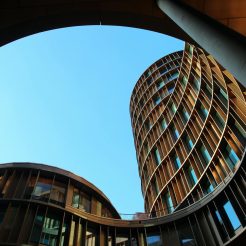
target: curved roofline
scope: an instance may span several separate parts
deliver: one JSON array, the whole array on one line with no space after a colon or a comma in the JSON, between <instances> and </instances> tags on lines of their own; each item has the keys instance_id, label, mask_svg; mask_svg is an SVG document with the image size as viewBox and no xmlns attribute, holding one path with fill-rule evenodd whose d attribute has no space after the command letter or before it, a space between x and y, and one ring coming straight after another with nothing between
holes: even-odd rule
<instances>
[{"instance_id":1,"label":"curved roofline","mask_svg":"<svg viewBox=\"0 0 246 246\"><path fill-rule=\"evenodd\" d=\"M55 173L66 177L74 180L85 185L87 187L94 191L95 193L100 195L108 203L119 217L121 217L120 216L117 210L113 205L108 197L98 188L93 184L84 178L64 169L57 167L41 163L27 162L11 162L9 163L0 163L0 169L9 168L15 168L32 169L41 170Z\"/></svg>"},{"instance_id":2,"label":"curved roofline","mask_svg":"<svg viewBox=\"0 0 246 246\"><path fill-rule=\"evenodd\" d=\"M35 3L31 2L15 3L11 1L5 4L0 3L1 20L0 21L0 34L1 38L0 42L0 46L24 37L37 33L54 29L74 26L91 25L109 25L131 27L149 30L168 35L191 42L193 41L189 36L160 10L155 1L151 0L140 0L116 1L77 1L61 0L54 3L50 1L39 2ZM18 16L18 18L13 18L13 16Z\"/></svg>"}]
</instances>

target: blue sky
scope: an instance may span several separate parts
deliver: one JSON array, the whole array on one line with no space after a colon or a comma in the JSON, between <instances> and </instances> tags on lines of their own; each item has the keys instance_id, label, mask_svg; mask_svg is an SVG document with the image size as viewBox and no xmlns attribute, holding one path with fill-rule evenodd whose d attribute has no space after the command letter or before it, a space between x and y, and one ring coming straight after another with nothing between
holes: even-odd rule
<instances>
[{"instance_id":1,"label":"blue sky","mask_svg":"<svg viewBox=\"0 0 246 246\"><path fill-rule=\"evenodd\" d=\"M184 43L173 38L153 32L130 28L118 27L87 26L55 30L34 35L9 44L0 49L0 69L1 73L0 94L0 148L1 152L0 163L19 161L37 162L57 166L75 173L85 178L94 184L106 194L120 213L134 213L144 210L130 120L129 111L130 96L134 86L140 76L148 66L166 54L183 49Z\"/></svg>"}]
</instances>

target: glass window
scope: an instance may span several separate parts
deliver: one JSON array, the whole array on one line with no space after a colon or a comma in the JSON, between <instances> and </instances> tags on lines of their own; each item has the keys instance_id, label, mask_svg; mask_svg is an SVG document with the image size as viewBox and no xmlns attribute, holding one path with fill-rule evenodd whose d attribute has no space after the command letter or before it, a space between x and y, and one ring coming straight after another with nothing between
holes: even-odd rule
<instances>
[{"instance_id":1,"label":"glass window","mask_svg":"<svg viewBox=\"0 0 246 246\"><path fill-rule=\"evenodd\" d=\"M147 121L146 119L145 126L146 130L148 131L152 128L152 124L149 119Z\"/></svg>"},{"instance_id":2,"label":"glass window","mask_svg":"<svg viewBox=\"0 0 246 246\"><path fill-rule=\"evenodd\" d=\"M159 60L156 64L158 68L162 65L163 65L163 61L161 60Z\"/></svg>"},{"instance_id":3,"label":"glass window","mask_svg":"<svg viewBox=\"0 0 246 246\"><path fill-rule=\"evenodd\" d=\"M53 186L52 184L52 189L50 197L50 201L57 204L61 205L64 204L65 200L65 194L66 190L65 188L65 184L62 183L57 181L54 181Z\"/></svg>"},{"instance_id":4,"label":"glass window","mask_svg":"<svg viewBox=\"0 0 246 246\"><path fill-rule=\"evenodd\" d=\"M182 112L183 117L182 117L185 123L186 122L188 121L190 116L188 112L184 109L186 108L184 108L183 107Z\"/></svg>"},{"instance_id":5,"label":"glass window","mask_svg":"<svg viewBox=\"0 0 246 246\"><path fill-rule=\"evenodd\" d=\"M155 105L158 105L161 101L161 97L158 95L157 95L153 97L153 101Z\"/></svg>"},{"instance_id":6,"label":"glass window","mask_svg":"<svg viewBox=\"0 0 246 246\"><path fill-rule=\"evenodd\" d=\"M172 200L169 192L167 192L164 196L163 198L165 203L167 207L168 213L172 213L174 210L174 208Z\"/></svg>"},{"instance_id":7,"label":"glass window","mask_svg":"<svg viewBox=\"0 0 246 246\"><path fill-rule=\"evenodd\" d=\"M59 238L60 219L52 213L53 214L48 214L45 219L44 222L42 230L41 238L40 239L40 243L46 245L52 246L56 246L58 244Z\"/></svg>"},{"instance_id":8,"label":"glass window","mask_svg":"<svg viewBox=\"0 0 246 246\"><path fill-rule=\"evenodd\" d=\"M216 113L213 115L213 118L220 130L222 131L224 127L225 123L223 119L218 112L214 112Z\"/></svg>"},{"instance_id":9,"label":"glass window","mask_svg":"<svg viewBox=\"0 0 246 246\"><path fill-rule=\"evenodd\" d=\"M174 162L176 169L179 169L181 166L181 162L178 156L176 155L174 155Z\"/></svg>"},{"instance_id":10,"label":"glass window","mask_svg":"<svg viewBox=\"0 0 246 246\"><path fill-rule=\"evenodd\" d=\"M214 190L214 187L213 186L207 178L202 182L202 187L204 194L208 194Z\"/></svg>"},{"instance_id":11,"label":"glass window","mask_svg":"<svg viewBox=\"0 0 246 246\"><path fill-rule=\"evenodd\" d=\"M220 231L222 234L222 239L225 239L228 235L226 230L225 227L224 223L220 214L218 210L215 210L215 214L218 221L220 225Z\"/></svg>"},{"instance_id":12,"label":"glass window","mask_svg":"<svg viewBox=\"0 0 246 246\"><path fill-rule=\"evenodd\" d=\"M240 160L234 150L228 145L227 145L226 149L229 154L229 158L230 158L234 165L236 165Z\"/></svg>"},{"instance_id":13,"label":"glass window","mask_svg":"<svg viewBox=\"0 0 246 246\"><path fill-rule=\"evenodd\" d=\"M169 81L173 80L178 78L179 74L180 73L175 73L171 75L169 79Z\"/></svg>"},{"instance_id":14,"label":"glass window","mask_svg":"<svg viewBox=\"0 0 246 246\"><path fill-rule=\"evenodd\" d=\"M221 88L219 88L219 93L217 93L218 96L220 100L221 100L224 105L227 105L228 99L227 93Z\"/></svg>"},{"instance_id":15,"label":"glass window","mask_svg":"<svg viewBox=\"0 0 246 246\"><path fill-rule=\"evenodd\" d=\"M156 86L158 90L162 88L164 85L165 84L163 80L161 80L157 82Z\"/></svg>"},{"instance_id":16,"label":"glass window","mask_svg":"<svg viewBox=\"0 0 246 246\"><path fill-rule=\"evenodd\" d=\"M188 174L191 187L192 186L194 186L197 182L198 180L194 170L190 165L188 169Z\"/></svg>"},{"instance_id":17,"label":"glass window","mask_svg":"<svg viewBox=\"0 0 246 246\"><path fill-rule=\"evenodd\" d=\"M154 150L154 158L157 166L158 165L161 163L161 159L159 151L156 147Z\"/></svg>"},{"instance_id":18,"label":"glass window","mask_svg":"<svg viewBox=\"0 0 246 246\"><path fill-rule=\"evenodd\" d=\"M185 140L186 145L189 151L193 148L193 143L191 139L190 139L188 135L186 135Z\"/></svg>"},{"instance_id":19,"label":"glass window","mask_svg":"<svg viewBox=\"0 0 246 246\"><path fill-rule=\"evenodd\" d=\"M211 157L208 151L203 144L200 149L202 155L206 163L207 165L211 159Z\"/></svg>"},{"instance_id":20,"label":"glass window","mask_svg":"<svg viewBox=\"0 0 246 246\"><path fill-rule=\"evenodd\" d=\"M184 76L181 81L181 84L184 89L188 81L188 79Z\"/></svg>"},{"instance_id":21,"label":"glass window","mask_svg":"<svg viewBox=\"0 0 246 246\"><path fill-rule=\"evenodd\" d=\"M200 85L200 80L199 80L195 78L194 78L193 82L193 86L194 90L198 93Z\"/></svg>"},{"instance_id":22,"label":"glass window","mask_svg":"<svg viewBox=\"0 0 246 246\"><path fill-rule=\"evenodd\" d=\"M163 245L161 239L160 235L158 234L148 234L147 237L147 246L161 246Z\"/></svg>"},{"instance_id":23,"label":"glass window","mask_svg":"<svg viewBox=\"0 0 246 246\"><path fill-rule=\"evenodd\" d=\"M162 130L165 130L167 126L167 124L165 119L164 117L161 121L161 124Z\"/></svg>"},{"instance_id":24,"label":"glass window","mask_svg":"<svg viewBox=\"0 0 246 246\"><path fill-rule=\"evenodd\" d=\"M149 70L147 70L144 74L147 78L150 74L151 76L151 71Z\"/></svg>"},{"instance_id":25,"label":"glass window","mask_svg":"<svg viewBox=\"0 0 246 246\"><path fill-rule=\"evenodd\" d=\"M50 196L51 189L52 183L52 179L45 178L41 177L39 177L38 181L32 194L32 198L41 200L48 201L48 200Z\"/></svg>"},{"instance_id":26,"label":"glass window","mask_svg":"<svg viewBox=\"0 0 246 246\"><path fill-rule=\"evenodd\" d=\"M232 170L233 170L235 166L240 160L239 158L233 149L227 144L226 148L222 152L225 159L227 163L231 169Z\"/></svg>"},{"instance_id":27,"label":"glass window","mask_svg":"<svg viewBox=\"0 0 246 246\"><path fill-rule=\"evenodd\" d=\"M215 212L215 213L220 224L223 224L223 222L219 212L218 211L217 209Z\"/></svg>"},{"instance_id":28,"label":"glass window","mask_svg":"<svg viewBox=\"0 0 246 246\"><path fill-rule=\"evenodd\" d=\"M169 87L168 89L168 93L171 94L174 90L174 85L173 87Z\"/></svg>"},{"instance_id":29,"label":"glass window","mask_svg":"<svg viewBox=\"0 0 246 246\"><path fill-rule=\"evenodd\" d=\"M168 70L165 68L164 68L160 70L160 75L161 75L165 74Z\"/></svg>"},{"instance_id":30,"label":"glass window","mask_svg":"<svg viewBox=\"0 0 246 246\"><path fill-rule=\"evenodd\" d=\"M153 79L151 77L147 80L147 84L150 85L152 83ZM150 74L149 73L149 75L150 75Z\"/></svg>"},{"instance_id":31,"label":"glass window","mask_svg":"<svg viewBox=\"0 0 246 246\"><path fill-rule=\"evenodd\" d=\"M153 184L154 192L155 196L157 196L159 192L159 189L156 179L154 179Z\"/></svg>"},{"instance_id":32,"label":"glass window","mask_svg":"<svg viewBox=\"0 0 246 246\"><path fill-rule=\"evenodd\" d=\"M206 95L207 95L210 100L212 96L212 90L208 84L206 84L205 88L204 86L204 91Z\"/></svg>"},{"instance_id":33,"label":"glass window","mask_svg":"<svg viewBox=\"0 0 246 246\"><path fill-rule=\"evenodd\" d=\"M91 200L90 196L83 192L78 190L79 189L75 188L73 194L72 205L73 207L81 209L83 211L90 213L91 211Z\"/></svg>"},{"instance_id":34,"label":"glass window","mask_svg":"<svg viewBox=\"0 0 246 246\"><path fill-rule=\"evenodd\" d=\"M224 205L225 206L223 206L226 213L231 223L234 230L238 229L241 225L241 224L235 211L230 202L231 201L227 201Z\"/></svg>"},{"instance_id":35,"label":"glass window","mask_svg":"<svg viewBox=\"0 0 246 246\"><path fill-rule=\"evenodd\" d=\"M171 108L173 115L175 113L177 109L174 103L172 103Z\"/></svg>"},{"instance_id":36,"label":"glass window","mask_svg":"<svg viewBox=\"0 0 246 246\"><path fill-rule=\"evenodd\" d=\"M35 243L39 243L39 241L42 230L44 218L44 211L39 210L35 218L33 228L31 234L30 241Z\"/></svg>"},{"instance_id":37,"label":"glass window","mask_svg":"<svg viewBox=\"0 0 246 246\"><path fill-rule=\"evenodd\" d=\"M172 129L172 134L175 142L178 138L179 136L179 133L177 129L173 126Z\"/></svg>"},{"instance_id":38,"label":"glass window","mask_svg":"<svg viewBox=\"0 0 246 246\"><path fill-rule=\"evenodd\" d=\"M177 228L177 230L179 237L180 244L183 246L195 246L197 245L195 240L191 229L190 224L187 218L185 219L183 219L179 220L175 223Z\"/></svg>"},{"instance_id":39,"label":"glass window","mask_svg":"<svg viewBox=\"0 0 246 246\"><path fill-rule=\"evenodd\" d=\"M26 199L30 199L31 196L36 182L37 178L36 176L32 176L29 181L25 190L25 194L24 196Z\"/></svg>"},{"instance_id":40,"label":"glass window","mask_svg":"<svg viewBox=\"0 0 246 246\"><path fill-rule=\"evenodd\" d=\"M237 137L240 142L244 145L246 144L246 132L240 124L236 121L235 122L232 126L233 132Z\"/></svg>"},{"instance_id":41,"label":"glass window","mask_svg":"<svg viewBox=\"0 0 246 246\"><path fill-rule=\"evenodd\" d=\"M80 192L80 196L79 209L81 209L83 211L90 213L91 211L91 200L89 196L90 195L88 195L85 193L84 192Z\"/></svg>"},{"instance_id":42,"label":"glass window","mask_svg":"<svg viewBox=\"0 0 246 246\"><path fill-rule=\"evenodd\" d=\"M200 109L199 113L200 111L200 115L203 121L204 120L205 120L208 114L208 110L205 108L203 104L201 104Z\"/></svg>"},{"instance_id":43,"label":"glass window","mask_svg":"<svg viewBox=\"0 0 246 246\"><path fill-rule=\"evenodd\" d=\"M79 206L79 190L75 188L73 192L72 206L76 208L80 207Z\"/></svg>"}]
</instances>

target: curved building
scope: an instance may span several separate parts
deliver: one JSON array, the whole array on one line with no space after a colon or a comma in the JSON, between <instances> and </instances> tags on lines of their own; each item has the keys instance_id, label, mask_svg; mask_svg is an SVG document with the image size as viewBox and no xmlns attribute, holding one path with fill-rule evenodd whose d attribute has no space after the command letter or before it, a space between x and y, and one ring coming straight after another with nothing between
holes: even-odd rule
<instances>
[{"instance_id":1,"label":"curved building","mask_svg":"<svg viewBox=\"0 0 246 246\"><path fill-rule=\"evenodd\" d=\"M67 171L46 165L29 163L9 163L0 165L0 245L6 245L97 246L212 246L224 245L231 246L246 245L246 172L245 168L246 120L246 91L229 72L222 67L206 52L187 43L184 51L176 52L162 58L149 67L140 78L135 87L131 98L130 111L145 205L146 214L138 214L131 220L123 220L105 195L91 183Z\"/></svg>"},{"instance_id":2,"label":"curved building","mask_svg":"<svg viewBox=\"0 0 246 246\"><path fill-rule=\"evenodd\" d=\"M178 52L165 56L150 66L139 79L133 91L130 106L130 110L140 175L146 211L154 216L162 216L187 206L199 200L213 190L236 171L245 150L246 138L245 128L246 114L245 90L229 72L224 69L209 55L203 50L186 43L184 52Z\"/></svg>"},{"instance_id":3,"label":"curved building","mask_svg":"<svg viewBox=\"0 0 246 246\"><path fill-rule=\"evenodd\" d=\"M109 218L120 219L120 216L108 199L101 191L88 181L70 172L54 167L41 164L27 163L11 163L0 165L0 244L27 242L31 245L66 245L69 243L68 233L74 225L67 221L64 211L85 216L88 214ZM90 229L87 229L87 240L92 241L95 239L91 236Z\"/></svg>"}]
</instances>

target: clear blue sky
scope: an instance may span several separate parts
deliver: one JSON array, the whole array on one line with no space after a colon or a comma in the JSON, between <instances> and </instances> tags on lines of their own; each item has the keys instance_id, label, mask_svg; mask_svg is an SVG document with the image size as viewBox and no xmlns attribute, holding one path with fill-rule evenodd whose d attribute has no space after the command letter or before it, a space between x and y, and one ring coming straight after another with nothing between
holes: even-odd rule
<instances>
[{"instance_id":1,"label":"clear blue sky","mask_svg":"<svg viewBox=\"0 0 246 246\"><path fill-rule=\"evenodd\" d=\"M61 29L30 36L7 45L0 49L0 72L1 76L0 91L0 148L1 152L0 162L37 162L57 166L75 173L85 178L94 184L106 194L120 213L133 213L144 210L130 120L129 113L130 96L134 86L140 76L148 66L164 55L184 48L183 42L161 34L137 29L119 27L87 26Z\"/></svg>"}]
</instances>

